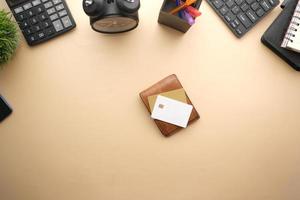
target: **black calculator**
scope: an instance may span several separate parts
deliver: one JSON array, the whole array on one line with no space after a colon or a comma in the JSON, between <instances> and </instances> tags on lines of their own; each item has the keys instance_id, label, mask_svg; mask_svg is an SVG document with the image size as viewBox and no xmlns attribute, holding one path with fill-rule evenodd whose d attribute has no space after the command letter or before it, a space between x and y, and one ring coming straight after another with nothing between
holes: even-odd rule
<instances>
[{"instance_id":1,"label":"black calculator","mask_svg":"<svg viewBox=\"0 0 300 200\"><path fill-rule=\"evenodd\" d=\"M28 44L31 46L47 41L72 29L76 27L75 22L69 10L65 0L6 0L6 1L19 25Z\"/></svg>"}]
</instances>

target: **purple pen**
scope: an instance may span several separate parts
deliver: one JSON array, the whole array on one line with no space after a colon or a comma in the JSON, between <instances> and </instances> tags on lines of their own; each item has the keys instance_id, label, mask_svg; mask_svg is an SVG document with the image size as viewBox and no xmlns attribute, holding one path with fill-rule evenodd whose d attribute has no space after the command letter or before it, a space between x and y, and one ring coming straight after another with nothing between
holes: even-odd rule
<instances>
[{"instance_id":1,"label":"purple pen","mask_svg":"<svg viewBox=\"0 0 300 200\"><path fill-rule=\"evenodd\" d=\"M185 10L183 10L182 13L182 18L187 21L190 25L193 25L195 23L195 19Z\"/></svg>"}]
</instances>

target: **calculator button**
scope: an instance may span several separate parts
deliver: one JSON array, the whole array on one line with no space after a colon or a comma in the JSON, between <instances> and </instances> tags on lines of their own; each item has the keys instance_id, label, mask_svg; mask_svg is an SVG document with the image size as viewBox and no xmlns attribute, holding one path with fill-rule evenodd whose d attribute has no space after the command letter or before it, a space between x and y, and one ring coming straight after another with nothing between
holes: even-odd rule
<instances>
[{"instance_id":1,"label":"calculator button","mask_svg":"<svg viewBox=\"0 0 300 200\"><path fill-rule=\"evenodd\" d=\"M242 14L238 14L237 17L247 29L248 28L250 27L252 23L251 22L247 17L245 14L241 13Z\"/></svg>"},{"instance_id":2,"label":"calculator button","mask_svg":"<svg viewBox=\"0 0 300 200\"><path fill-rule=\"evenodd\" d=\"M58 13L60 17L62 17L66 15L67 15L67 11L66 10L62 10L64 11L61 11Z\"/></svg>"},{"instance_id":3,"label":"calculator button","mask_svg":"<svg viewBox=\"0 0 300 200\"><path fill-rule=\"evenodd\" d=\"M56 8L52 8L47 10L48 15L51 15L56 12L55 9Z\"/></svg>"},{"instance_id":4,"label":"calculator button","mask_svg":"<svg viewBox=\"0 0 300 200\"><path fill-rule=\"evenodd\" d=\"M63 30L63 26L60 20L57 20L53 22L54 27L57 33L58 32L60 31Z\"/></svg>"},{"instance_id":5,"label":"calculator button","mask_svg":"<svg viewBox=\"0 0 300 200\"><path fill-rule=\"evenodd\" d=\"M53 21L57 19L58 19L58 14L54 14L50 16L50 20Z\"/></svg>"},{"instance_id":6,"label":"calculator button","mask_svg":"<svg viewBox=\"0 0 300 200\"><path fill-rule=\"evenodd\" d=\"M53 0L53 2L55 5L61 3L63 1L59 0Z\"/></svg>"},{"instance_id":7,"label":"calculator button","mask_svg":"<svg viewBox=\"0 0 300 200\"><path fill-rule=\"evenodd\" d=\"M31 10L29 11L28 12L28 16L31 17L35 15L33 11Z\"/></svg>"},{"instance_id":8,"label":"calculator button","mask_svg":"<svg viewBox=\"0 0 300 200\"><path fill-rule=\"evenodd\" d=\"M47 35L51 35L55 33L55 29L52 27L47 29L46 28L46 33Z\"/></svg>"},{"instance_id":9,"label":"calculator button","mask_svg":"<svg viewBox=\"0 0 300 200\"><path fill-rule=\"evenodd\" d=\"M63 4L59 4L61 5L56 6L56 10L59 11L63 9L64 9L64 5Z\"/></svg>"},{"instance_id":10,"label":"calculator button","mask_svg":"<svg viewBox=\"0 0 300 200\"><path fill-rule=\"evenodd\" d=\"M32 8L32 4L30 3L25 3L27 4L23 5L24 10L28 10L28 9Z\"/></svg>"},{"instance_id":11,"label":"calculator button","mask_svg":"<svg viewBox=\"0 0 300 200\"><path fill-rule=\"evenodd\" d=\"M30 35L32 32L30 28L28 28L22 31L27 35Z\"/></svg>"},{"instance_id":12,"label":"calculator button","mask_svg":"<svg viewBox=\"0 0 300 200\"><path fill-rule=\"evenodd\" d=\"M17 7L19 8L15 8L14 11L17 15L18 14L24 11L23 7Z\"/></svg>"},{"instance_id":13,"label":"calculator button","mask_svg":"<svg viewBox=\"0 0 300 200\"><path fill-rule=\"evenodd\" d=\"M41 29L39 25L35 25L37 26L33 26L31 29L31 30L33 33L36 32L40 31Z\"/></svg>"},{"instance_id":14,"label":"calculator button","mask_svg":"<svg viewBox=\"0 0 300 200\"><path fill-rule=\"evenodd\" d=\"M35 42L37 40L37 36L34 34L33 34L28 37L28 38L30 42Z\"/></svg>"},{"instance_id":15,"label":"calculator button","mask_svg":"<svg viewBox=\"0 0 300 200\"><path fill-rule=\"evenodd\" d=\"M43 21L47 19L47 17L45 13L43 13L39 15L40 22L41 21Z\"/></svg>"},{"instance_id":16,"label":"calculator button","mask_svg":"<svg viewBox=\"0 0 300 200\"><path fill-rule=\"evenodd\" d=\"M15 17L17 17L17 20L22 21L27 18L25 13L20 13L22 14L19 14Z\"/></svg>"},{"instance_id":17,"label":"calculator button","mask_svg":"<svg viewBox=\"0 0 300 200\"><path fill-rule=\"evenodd\" d=\"M43 28L47 28L50 27L51 23L48 19L47 21L43 22L42 25Z\"/></svg>"},{"instance_id":18,"label":"calculator button","mask_svg":"<svg viewBox=\"0 0 300 200\"><path fill-rule=\"evenodd\" d=\"M35 26L34 27L35 31L40 31L41 29L42 28L38 25L37 25Z\"/></svg>"},{"instance_id":19,"label":"calculator button","mask_svg":"<svg viewBox=\"0 0 300 200\"><path fill-rule=\"evenodd\" d=\"M45 33L44 32L40 32L36 35L38 35L39 39L41 39L45 37Z\"/></svg>"},{"instance_id":20,"label":"calculator button","mask_svg":"<svg viewBox=\"0 0 300 200\"><path fill-rule=\"evenodd\" d=\"M30 21L31 24L34 25L39 22L37 20L36 18L31 18Z\"/></svg>"},{"instance_id":21,"label":"calculator button","mask_svg":"<svg viewBox=\"0 0 300 200\"><path fill-rule=\"evenodd\" d=\"M29 27L29 23L26 21L25 21L20 24L20 25L22 29L28 28Z\"/></svg>"},{"instance_id":22,"label":"calculator button","mask_svg":"<svg viewBox=\"0 0 300 200\"><path fill-rule=\"evenodd\" d=\"M33 1L32 2L33 6L36 6L41 4L41 1L39 0L35 0Z\"/></svg>"},{"instance_id":23,"label":"calculator button","mask_svg":"<svg viewBox=\"0 0 300 200\"><path fill-rule=\"evenodd\" d=\"M47 9L53 6L53 3L52 2L48 2L44 4L45 8Z\"/></svg>"},{"instance_id":24,"label":"calculator button","mask_svg":"<svg viewBox=\"0 0 300 200\"><path fill-rule=\"evenodd\" d=\"M67 28L73 25L72 24L72 23L69 17L67 16L65 17L64 17L61 19L65 28Z\"/></svg>"}]
</instances>

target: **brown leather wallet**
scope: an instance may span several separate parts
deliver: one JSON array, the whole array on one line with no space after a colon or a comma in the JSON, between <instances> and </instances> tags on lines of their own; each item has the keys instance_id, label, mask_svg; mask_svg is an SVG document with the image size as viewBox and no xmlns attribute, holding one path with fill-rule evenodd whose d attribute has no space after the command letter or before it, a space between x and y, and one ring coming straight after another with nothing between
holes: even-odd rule
<instances>
[{"instance_id":1,"label":"brown leather wallet","mask_svg":"<svg viewBox=\"0 0 300 200\"><path fill-rule=\"evenodd\" d=\"M172 90L179 89L183 88L180 82L175 74L174 74L167 77L155 84L149 88L140 93L140 97L150 113L151 113L150 107L148 101L148 96L156 95L161 93L170 91ZM163 135L167 137L172 135L178 131L182 129L181 127L165 122L158 120L154 120L156 124L160 130ZM196 120L200 118L200 117L194 106L189 120L189 124ZM187 99L187 103L191 105L193 105L189 98L187 94L186 93Z\"/></svg>"}]
</instances>

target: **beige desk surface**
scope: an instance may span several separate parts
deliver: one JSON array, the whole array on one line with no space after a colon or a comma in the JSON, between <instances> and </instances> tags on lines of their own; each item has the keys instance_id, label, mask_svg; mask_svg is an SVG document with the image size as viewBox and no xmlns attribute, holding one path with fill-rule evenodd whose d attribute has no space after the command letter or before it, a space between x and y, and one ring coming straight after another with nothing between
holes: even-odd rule
<instances>
[{"instance_id":1,"label":"beige desk surface","mask_svg":"<svg viewBox=\"0 0 300 200\"><path fill-rule=\"evenodd\" d=\"M162 1L153 1L143 0L140 12L140 25L135 31L120 35L103 35L92 31L89 26L88 17L82 12L81 1L69 0L69 6L77 23L77 28L69 34L33 48L28 47L23 38L14 58L0 73L0 91L7 99L14 109L13 115L0 124L0 200L298 200L300 195L300 144L300 74L291 68L260 43L261 35L280 12L279 6L242 39L236 39L205 1L201 8L203 15L186 35L157 24L157 17ZM177 74L199 112L202 118L187 129L170 138L164 138L150 118L138 95L139 92L159 80L172 73ZM7 8L1 0L2 7Z\"/></svg>"}]
</instances>

